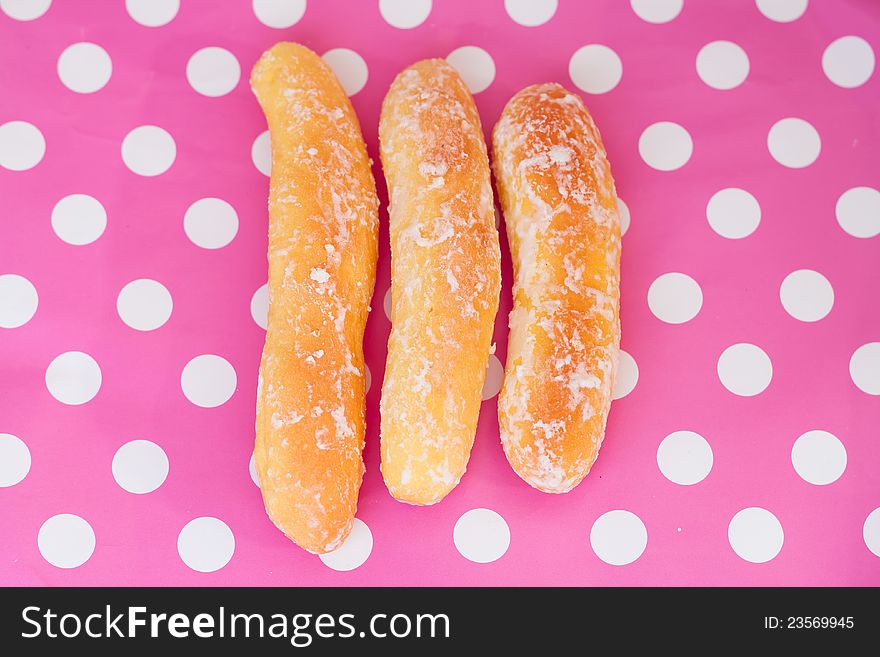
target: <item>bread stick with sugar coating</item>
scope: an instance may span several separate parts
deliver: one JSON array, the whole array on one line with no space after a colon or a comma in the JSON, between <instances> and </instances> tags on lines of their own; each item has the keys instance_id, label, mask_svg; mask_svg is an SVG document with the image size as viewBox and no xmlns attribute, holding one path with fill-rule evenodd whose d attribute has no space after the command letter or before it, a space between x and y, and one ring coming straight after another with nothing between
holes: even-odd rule
<instances>
[{"instance_id":1,"label":"bread stick with sugar coating","mask_svg":"<svg viewBox=\"0 0 880 657\"><path fill-rule=\"evenodd\" d=\"M475 434L500 287L500 254L486 146L475 103L458 73L442 59L420 61L397 75L384 101L380 121L381 158L389 190L392 267L392 325L381 402L381 469L388 489L397 500L425 506L442 500L458 483L466 469Z\"/></svg>"},{"instance_id":2,"label":"bread stick with sugar coating","mask_svg":"<svg viewBox=\"0 0 880 657\"><path fill-rule=\"evenodd\" d=\"M502 443L511 467L530 485L549 494L571 491L586 475L595 461L604 436L619 352L619 264L621 240L615 188L600 136L581 99L557 84L541 84L521 90L507 104L493 134L493 163L514 266L514 302L509 321L510 330L504 384L497 403Z\"/></svg>"},{"instance_id":3,"label":"bread stick with sugar coating","mask_svg":"<svg viewBox=\"0 0 880 657\"><path fill-rule=\"evenodd\" d=\"M312 51L295 43L279 43L262 55L251 74L251 86L267 118L273 148L269 201L269 307L267 335L261 362L257 405L255 460L266 511L277 527L299 546L313 553L325 553L339 546L351 531L364 469L362 458L365 428L365 376L362 341L374 285L377 254L378 201L367 152L353 108L331 69Z\"/></svg>"}]
</instances>

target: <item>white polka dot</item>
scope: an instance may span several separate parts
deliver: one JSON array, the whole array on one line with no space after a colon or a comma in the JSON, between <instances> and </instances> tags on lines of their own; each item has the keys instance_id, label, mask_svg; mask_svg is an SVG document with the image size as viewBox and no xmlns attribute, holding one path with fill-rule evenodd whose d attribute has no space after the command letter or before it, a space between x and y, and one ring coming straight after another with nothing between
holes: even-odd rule
<instances>
[{"instance_id":1,"label":"white polka dot","mask_svg":"<svg viewBox=\"0 0 880 657\"><path fill-rule=\"evenodd\" d=\"M821 274L812 270L802 269L790 273L783 281L780 288L780 300L787 313L799 321L814 322L823 318L831 311L834 301L834 291L829 281Z\"/></svg>"},{"instance_id":2,"label":"white polka dot","mask_svg":"<svg viewBox=\"0 0 880 657\"><path fill-rule=\"evenodd\" d=\"M423 23L428 17L432 8L432 0L379 0L379 11L385 21L394 27L401 29L411 29Z\"/></svg>"},{"instance_id":3,"label":"white polka dot","mask_svg":"<svg viewBox=\"0 0 880 657\"><path fill-rule=\"evenodd\" d=\"M663 475L672 482L682 485L693 485L705 479L713 465L713 454L710 444L700 435L691 431L677 431L666 436L660 444L657 451L657 463Z\"/></svg>"},{"instance_id":4,"label":"white polka dot","mask_svg":"<svg viewBox=\"0 0 880 657\"><path fill-rule=\"evenodd\" d=\"M646 548L648 539L646 527L638 516L626 510L612 510L601 515L594 523L590 532L590 543L595 554L603 561L611 565L619 566L626 565L635 561L641 556Z\"/></svg>"},{"instance_id":5,"label":"white polka dot","mask_svg":"<svg viewBox=\"0 0 880 657\"><path fill-rule=\"evenodd\" d=\"M847 462L847 455L845 447L837 437L828 432L820 430L814 430L802 434L795 442L792 447L791 458L794 468L799 476L809 483L817 485L827 485L837 480L844 472Z\"/></svg>"},{"instance_id":6,"label":"white polka dot","mask_svg":"<svg viewBox=\"0 0 880 657\"><path fill-rule=\"evenodd\" d=\"M855 385L865 393L873 395L880 395L880 342L873 342L862 345L853 353L849 365L850 375Z\"/></svg>"},{"instance_id":7,"label":"white polka dot","mask_svg":"<svg viewBox=\"0 0 880 657\"><path fill-rule=\"evenodd\" d=\"M714 41L701 48L696 59L696 69L701 80L710 87L721 90L727 90L735 88L744 82L749 72L749 60L745 51L738 44L728 41Z\"/></svg>"},{"instance_id":8,"label":"white polka dot","mask_svg":"<svg viewBox=\"0 0 880 657\"><path fill-rule=\"evenodd\" d=\"M618 197L617 200L619 214L621 227L621 236L625 235L629 228L631 219L630 211L628 206L622 199Z\"/></svg>"},{"instance_id":9,"label":"white polka dot","mask_svg":"<svg viewBox=\"0 0 880 657\"><path fill-rule=\"evenodd\" d=\"M692 278L686 274L671 272L662 275L655 279L649 288L647 298L648 305L655 316L662 321L673 324L678 324L686 322L692 319L698 314L703 302L703 296L699 284Z\"/></svg>"},{"instance_id":10,"label":"white polka dot","mask_svg":"<svg viewBox=\"0 0 880 657\"><path fill-rule=\"evenodd\" d=\"M199 572L214 572L224 567L232 558L235 548L235 539L233 533L226 523L214 517L199 517L188 522L180 531L177 542L178 553L184 563L190 568Z\"/></svg>"},{"instance_id":11,"label":"white polka dot","mask_svg":"<svg viewBox=\"0 0 880 657\"><path fill-rule=\"evenodd\" d=\"M635 387L639 377L639 370L636 362L632 356L627 352L621 349L619 356L619 361L612 391L612 396L614 400L620 399L630 394Z\"/></svg>"},{"instance_id":12,"label":"white polka dot","mask_svg":"<svg viewBox=\"0 0 880 657\"><path fill-rule=\"evenodd\" d=\"M351 533L340 546L331 552L319 556L320 560L331 569L338 571L351 571L365 563L371 553L373 546L373 538L369 527L359 519L355 518Z\"/></svg>"},{"instance_id":13,"label":"white polka dot","mask_svg":"<svg viewBox=\"0 0 880 657\"><path fill-rule=\"evenodd\" d=\"M210 354L204 354L191 359L184 368L181 377L181 386L184 394L191 403L204 408L212 408L222 405L230 399L236 390L237 382L237 376L234 368L227 360L219 356Z\"/></svg>"},{"instance_id":14,"label":"white polka dot","mask_svg":"<svg viewBox=\"0 0 880 657\"><path fill-rule=\"evenodd\" d=\"M579 89L592 94L601 94L612 90L620 81L622 77L622 63L619 56L609 47L599 44L591 44L582 47L573 54L569 62L569 74L573 82Z\"/></svg>"},{"instance_id":15,"label":"white polka dot","mask_svg":"<svg viewBox=\"0 0 880 657\"><path fill-rule=\"evenodd\" d=\"M717 365L717 370L720 381L730 392L740 396L754 396L765 390L770 384L773 372L770 358L763 350L755 345L746 343L738 343L726 348L719 358Z\"/></svg>"},{"instance_id":16,"label":"white polka dot","mask_svg":"<svg viewBox=\"0 0 880 657\"><path fill-rule=\"evenodd\" d=\"M822 67L825 74L832 83L844 88L853 88L863 85L871 76L875 67L875 55L869 43L860 37L854 36L845 36L834 41L824 50L822 58Z\"/></svg>"},{"instance_id":17,"label":"white polka dot","mask_svg":"<svg viewBox=\"0 0 880 657\"><path fill-rule=\"evenodd\" d=\"M29 280L19 275L13 274L2 274L0 278L0 328L10 329L19 327L31 320L37 309L39 300L37 291Z\"/></svg>"},{"instance_id":18,"label":"white polka dot","mask_svg":"<svg viewBox=\"0 0 880 657\"><path fill-rule=\"evenodd\" d=\"M221 199L208 197L201 199L193 203L187 210L184 217L184 230L189 239L196 245L206 249L216 249L224 247L231 242L237 233L239 225L238 215L233 207L227 202Z\"/></svg>"},{"instance_id":19,"label":"white polka dot","mask_svg":"<svg viewBox=\"0 0 880 657\"><path fill-rule=\"evenodd\" d=\"M124 323L134 329L141 331L149 331L154 330L164 325L170 317L173 309L173 301L170 293L164 285L152 279L137 279L126 284L121 290L117 298L117 312Z\"/></svg>"},{"instance_id":20,"label":"white polka dot","mask_svg":"<svg viewBox=\"0 0 880 657\"><path fill-rule=\"evenodd\" d=\"M241 69L238 61L232 53L225 49L217 47L207 47L199 50L193 54L187 62L186 71L187 80L194 90L205 96L212 97L218 97L228 94L235 88L239 81L241 73Z\"/></svg>"},{"instance_id":21,"label":"white polka dot","mask_svg":"<svg viewBox=\"0 0 880 657\"><path fill-rule=\"evenodd\" d=\"M728 529L728 540L735 553L744 560L754 563L762 563L772 560L780 551L784 542L784 533L781 524L773 514L765 509L757 507L751 507L740 510L730 521Z\"/></svg>"},{"instance_id":22,"label":"white polka dot","mask_svg":"<svg viewBox=\"0 0 880 657\"><path fill-rule=\"evenodd\" d=\"M26 444L18 437L10 434L0 433L0 487L9 487L19 483L25 478L31 468L31 454Z\"/></svg>"},{"instance_id":23,"label":"white polka dot","mask_svg":"<svg viewBox=\"0 0 880 657\"><path fill-rule=\"evenodd\" d=\"M255 485L259 488L260 487L259 476L256 468L255 457L253 452L249 460L249 472L251 479Z\"/></svg>"},{"instance_id":24,"label":"white polka dot","mask_svg":"<svg viewBox=\"0 0 880 657\"><path fill-rule=\"evenodd\" d=\"M252 146L251 153L252 162L259 172L267 176L271 175L271 144L269 131L267 130L259 135L254 141Z\"/></svg>"},{"instance_id":25,"label":"white polka dot","mask_svg":"<svg viewBox=\"0 0 880 657\"><path fill-rule=\"evenodd\" d=\"M528 27L532 27L541 25L547 22L552 18L556 11L558 6L558 0L504 0L505 10L512 20L521 25Z\"/></svg>"},{"instance_id":26,"label":"white polka dot","mask_svg":"<svg viewBox=\"0 0 880 657\"><path fill-rule=\"evenodd\" d=\"M46 370L45 379L47 388L53 397L64 404L73 405L80 405L92 400L97 394L102 384L102 374L98 364L90 355L77 351L71 351L60 354L52 361Z\"/></svg>"},{"instance_id":27,"label":"white polka dot","mask_svg":"<svg viewBox=\"0 0 880 657\"><path fill-rule=\"evenodd\" d=\"M386 316L390 321L392 317L392 289L393 288L389 287L386 292L383 298L383 310Z\"/></svg>"},{"instance_id":28,"label":"white polka dot","mask_svg":"<svg viewBox=\"0 0 880 657\"><path fill-rule=\"evenodd\" d=\"M129 15L135 22L147 27L158 27L166 24L173 20L179 11L180 0L126 0L126 8Z\"/></svg>"},{"instance_id":29,"label":"white polka dot","mask_svg":"<svg viewBox=\"0 0 880 657\"><path fill-rule=\"evenodd\" d=\"M93 553L96 545L95 533L89 523L79 516L65 513L53 516L46 520L42 525L38 533L38 547L41 554L48 563L59 568L67 569L79 567L89 560Z\"/></svg>"},{"instance_id":30,"label":"white polka dot","mask_svg":"<svg viewBox=\"0 0 880 657\"><path fill-rule=\"evenodd\" d=\"M808 4L808 0L756 0L756 4L759 10L765 17L774 21L784 23L793 21L799 18L806 10Z\"/></svg>"},{"instance_id":31,"label":"white polka dot","mask_svg":"<svg viewBox=\"0 0 880 657\"><path fill-rule=\"evenodd\" d=\"M495 77L496 69L494 61L490 54L483 49L476 46L464 46L454 50L447 55L446 61L458 71L471 92L475 94L481 92L490 86Z\"/></svg>"},{"instance_id":32,"label":"white polka dot","mask_svg":"<svg viewBox=\"0 0 880 657\"><path fill-rule=\"evenodd\" d=\"M268 323L268 308L269 304L268 291L268 284L265 284L256 290L251 299L250 308L251 315L255 323L266 331Z\"/></svg>"},{"instance_id":33,"label":"white polka dot","mask_svg":"<svg viewBox=\"0 0 880 657\"><path fill-rule=\"evenodd\" d=\"M741 239L753 233L760 224L761 216L761 208L757 200L752 194L745 190L737 188L725 188L715 193L708 202L706 210L706 216L711 227L718 235L730 239Z\"/></svg>"},{"instance_id":34,"label":"white polka dot","mask_svg":"<svg viewBox=\"0 0 880 657\"><path fill-rule=\"evenodd\" d=\"M475 508L464 513L456 522L453 533L453 541L458 552L468 560L478 563L487 563L496 561L506 553L509 547L511 538L509 527L503 517L494 511L486 508Z\"/></svg>"},{"instance_id":35,"label":"white polka dot","mask_svg":"<svg viewBox=\"0 0 880 657\"><path fill-rule=\"evenodd\" d=\"M835 210L837 221L844 231L854 237L861 238L868 238L880 235L880 191L869 187L856 187L848 190L839 197Z\"/></svg>"},{"instance_id":36,"label":"white polka dot","mask_svg":"<svg viewBox=\"0 0 880 657\"><path fill-rule=\"evenodd\" d=\"M655 169L663 171L670 171L683 167L691 157L693 150L693 143L690 135L686 129L680 125L672 122L663 121L652 124L644 130L639 139L639 152L644 162Z\"/></svg>"},{"instance_id":37,"label":"white polka dot","mask_svg":"<svg viewBox=\"0 0 880 657\"><path fill-rule=\"evenodd\" d=\"M153 491L160 487L167 477L169 470L169 462L166 454L160 446L148 440L133 440L121 446L117 451L113 458L111 467L113 476L118 485L128 492L136 494L145 494Z\"/></svg>"},{"instance_id":38,"label":"white polka dot","mask_svg":"<svg viewBox=\"0 0 880 657\"><path fill-rule=\"evenodd\" d=\"M21 21L29 21L38 18L47 12L51 5L51 0L0 0L0 9L8 16L13 19Z\"/></svg>"},{"instance_id":39,"label":"white polka dot","mask_svg":"<svg viewBox=\"0 0 880 657\"><path fill-rule=\"evenodd\" d=\"M369 393L372 386L372 374L370 368L365 363L364 367L365 375L365 394Z\"/></svg>"},{"instance_id":40,"label":"white polka dot","mask_svg":"<svg viewBox=\"0 0 880 657\"><path fill-rule=\"evenodd\" d=\"M481 396L484 401L492 398L498 395L503 383L504 373L504 368L497 355L491 354L488 360L485 378Z\"/></svg>"},{"instance_id":41,"label":"white polka dot","mask_svg":"<svg viewBox=\"0 0 880 657\"><path fill-rule=\"evenodd\" d=\"M108 53L99 45L87 42L81 42L68 46L61 54L57 63L57 72L62 84L72 91L85 94L96 92L106 85L112 75L112 62Z\"/></svg>"},{"instance_id":42,"label":"white polka dot","mask_svg":"<svg viewBox=\"0 0 880 657\"><path fill-rule=\"evenodd\" d=\"M368 81L368 68L364 59L355 51L345 48L337 48L327 51L323 56L323 60L331 67L348 97L352 96L361 91Z\"/></svg>"},{"instance_id":43,"label":"white polka dot","mask_svg":"<svg viewBox=\"0 0 880 657\"><path fill-rule=\"evenodd\" d=\"M821 139L815 128L805 120L798 118L786 118L779 121L772 126L768 134L768 148L772 157L782 165L791 168L804 168L813 163L819 156L821 149Z\"/></svg>"},{"instance_id":44,"label":"white polka dot","mask_svg":"<svg viewBox=\"0 0 880 657\"><path fill-rule=\"evenodd\" d=\"M868 515L863 526L863 538L866 545L873 554L880 557L880 508L876 508Z\"/></svg>"},{"instance_id":45,"label":"white polka dot","mask_svg":"<svg viewBox=\"0 0 880 657\"><path fill-rule=\"evenodd\" d=\"M631 6L636 15L644 21L656 24L667 23L677 17L683 8L684 0L630 0Z\"/></svg>"},{"instance_id":46,"label":"white polka dot","mask_svg":"<svg viewBox=\"0 0 880 657\"><path fill-rule=\"evenodd\" d=\"M307 5L306 0L253 0L252 6L254 14L260 22L269 27L280 29L289 28L301 20L305 13Z\"/></svg>"},{"instance_id":47,"label":"white polka dot","mask_svg":"<svg viewBox=\"0 0 880 657\"><path fill-rule=\"evenodd\" d=\"M172 165L176 157L176 145L172 136L162 128L150 125L144 125L134 129L127 134L122 143L121 151L123 160L127 168L136 174L143 176L157 176L168 170Z\"/></svg>"},{"instance_id":48,"label":"white polka dot","mask_svg":"<svg viewBox=\"0 0 880 657\"><path fill-rule=\"evenodd\" d=\"M84 194L71 194L58 201L54 207L51 216L51 223L54 231L61 240L72 245L85 245L93 242L101 236L106 228L107 220L106 210L98 200L91 196Z\"/></svg>"},{"instance_id":49,"label":"white polka dot","mask_svg":"<svg viewBox=\"0 0 880 657\"><path fill-rule=\"evenodd\" d=\"M46 142L40 130L32 124L24 121L11 121L0 125L0 166L13 171L22 171L32 168L42 160L46 150Z\"/></svg>"}]
</instances>

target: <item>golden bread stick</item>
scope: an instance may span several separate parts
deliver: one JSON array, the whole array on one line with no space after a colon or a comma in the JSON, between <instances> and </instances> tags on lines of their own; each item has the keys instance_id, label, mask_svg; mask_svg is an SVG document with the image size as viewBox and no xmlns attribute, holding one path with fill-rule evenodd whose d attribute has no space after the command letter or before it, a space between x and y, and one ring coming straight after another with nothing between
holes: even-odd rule
<instances>
[{"instance_id":1,"label":"golden bread stick","mask_svg":"<svg viewBox=\"0 0 880 657\"><path fill-rule=\"evenodd\" d=\"M398 74L383 102L380 124L381 157L389 192L392 265L392 323L381 401L381 468L388 490L398 500L422 506L439 502L457 485L465 471L474 440L500 287L500 254L486 146L477 109L470 94L457 72L442 59L420 61Z\"/></svg>"},{"instance_id":2,"label":"golden bread stick","mask_svg":"<svg viewBox=\"0 0 880 657\"><path fill-rule=\"evenodd\" d=\"M564 493L580 483L595 461L604 436L619 352L619 288L620 228L614 184L599 133L581 99L557 84L541 84L521 90L509 101L493 133L493 163L514 266L514 302L509 321L510 330L504 384L497 403L502 442L508 460L517 474L532 486L547 493Z\"/></svg>"},{"instance_id":3,"label":"golden bread stick","mask_svg":"<svg viewBox=\"0 0 880 657\"><path fill-rule=\"evenodd\" d=\"M365 376L362 341L374 285L377 254L378 201L367 152L353 108L331 69L312 51L295 43L279 43L262 55L251 74L251 86L267 118L273 147L269 202L269 304L268 327L261 363L257 405L255 459L267 514L280 530L301 547L313 553L325 553L339 546L351 531L364 469L361 452L364 444Z\"/></svg>"}]
</instances>

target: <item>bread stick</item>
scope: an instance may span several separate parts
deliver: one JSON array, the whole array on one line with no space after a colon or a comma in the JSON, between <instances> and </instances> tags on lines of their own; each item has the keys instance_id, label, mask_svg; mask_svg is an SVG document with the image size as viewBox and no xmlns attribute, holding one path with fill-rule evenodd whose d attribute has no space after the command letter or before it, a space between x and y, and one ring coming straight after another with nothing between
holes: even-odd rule
<instances>
[{"instance_id":1,"label":"bread stick","mask_svg":"<svg viewBox=\"0 0 880 657\"><path fill-rule=\"evenodd\" d=\"M514 266L514 303L509 319L510 330L504 383L498 403L501 438L507 458L518 475L535 488L548 493L565 493L579 484L593 465L603 440L619 352L619 288L620 226L613 179L600 136L581 99L557 84L542 84L523 89L508 102L493 133L493 163Z\"/></svg>"},{"instance_id":2,"label":"bread stick","mask_svg":"<svg viewBox=\"0 0 880 657\"><path fill-rule=\"evenodd\" d=\"M269 201L269 306L267 335L261 361L256 420L255 460L266 511L277 527L299 546L313 553L325 553L339 546L351 531L364 469L361 453L364 444L365 378L362 339L374 285L377 254L378 202L367 153L354 110L330 68L313 51L295 43L279 43L263 55L253 69L250 82L268 121L273 149Z\"/></svg>"},{"instance_id":3,"label":"bread stick","mask_svg":"<svg viewBox=\"0 0 880 657\"><path fill-rule=\"evenodd\" d=\"M443 60L420 61L397 75L383 103L380 124L381 157L389 191L392 265L392 323L381 401L381 468L388 490L397 500L425 506L442 500L458 483L466 469L475 434L500 287L500 254L486 146L474 100L456 71Z\"/></svg>"}]
</instances>

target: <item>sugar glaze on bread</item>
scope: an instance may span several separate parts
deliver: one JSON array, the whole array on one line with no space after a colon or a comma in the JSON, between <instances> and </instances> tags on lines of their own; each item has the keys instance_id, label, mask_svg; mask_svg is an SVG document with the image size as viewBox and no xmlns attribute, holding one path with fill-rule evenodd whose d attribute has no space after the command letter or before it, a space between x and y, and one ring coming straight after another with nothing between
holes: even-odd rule
<instances>
[{"instance_id":1,"label":"sugar glaze on bread","mask_svg":"<svg viewBox=\"0 0 880 657\"><path fill-rule=\"evenodd\" d=\"M517 474L533 487L552 494L570 491L586 476L597 457L604 435L619 352L619 266L621 239L614 184L600 135L581 99L557 84L541 84L521 90L509 101L493 132L493 164L514 265L514 303L509 320L510 330L504 383L498 402L501 439L508 460Z\"/></svg>"},{"instance_id":2,"label":"sugar glaze on bread","mask_svg":"<svg viewBox=\"0 0 880 657\"><path fill-rule=\"evenodd\" d=\"M255 460L267 514L283 533L304 549L323 554L338 547L351 531L364 469L361 453L364 444L365 380L362 340L374 284L377 253L378 202L369 160L355 112L331 69L313 51L295 43L280 43L264 53L253 69L250 82L268 121L273 148L269 201L269 305L268 326L261 364L257 406Z\"/></svg>"},{"instance_id":3,"label":"sugar glaze on bread","mask_svg":"<svg viewBox=\"0 0 880 657\"><path fill-rule=\"evenodd\" d=\"M384 100L380 124L381 158L389 190L392 267L392 324L381 402L381 469L388 489L397 500L425 506L442 500L458 483L466 469L475 434L500 287L500 254L486 145L475 103L458 73L444 60L419 61L398 75Z\"/></svg>"}]
</instances>

